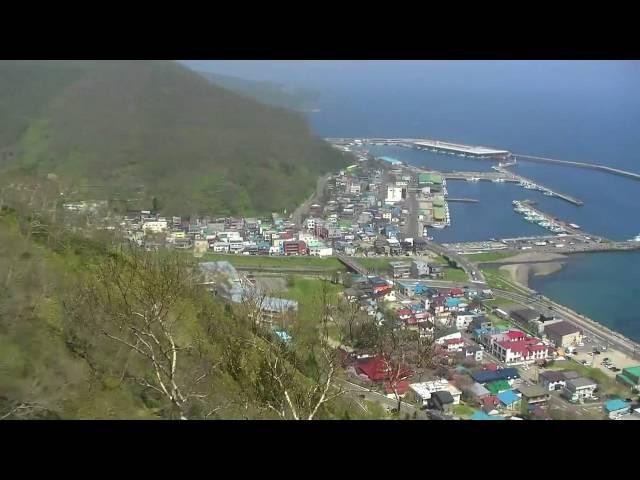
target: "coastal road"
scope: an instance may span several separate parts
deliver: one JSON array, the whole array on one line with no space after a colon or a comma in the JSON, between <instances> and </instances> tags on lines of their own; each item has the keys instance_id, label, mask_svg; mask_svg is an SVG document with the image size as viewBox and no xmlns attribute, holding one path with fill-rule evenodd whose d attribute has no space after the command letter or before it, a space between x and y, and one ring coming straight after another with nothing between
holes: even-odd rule
<instances>
[{"instance_id":1,"label":"coastal road","mask_svg":"<svg viewBox=\"0 0 640 480\"><path fill-rule=\"evenodd\" d=\"M599 344L611 347L635 359L640 360L640 345L596 322L580 315L572 310L545 297L540 297L532 290L530 296L514 293L509 291L491 288L495 295L535 309L547 316L558 315L580 328L589 336L593 337ZM404 281L425 281L429 286L446 288L459 287L478 287L477 284L466 282L458 282L416 279L408 279Z\"/></svg>"},{"instance_id":2,"label":"coastal road","mask_svg":"<svg viewBox=\"0 0 640 480\"><path fill-rule=\"evenodd\" d=\"M607 344L633 358L640 359L640 346L620 334L609 329L588 319L567 308L548 299L534 296L528 297L527 296L501 290L493 289L496 294L500 296L535 308L545 315L559 314L568 321L580 328L586 333L595 338L600 340L602 344Z\"/></svg>"}]
</instances>

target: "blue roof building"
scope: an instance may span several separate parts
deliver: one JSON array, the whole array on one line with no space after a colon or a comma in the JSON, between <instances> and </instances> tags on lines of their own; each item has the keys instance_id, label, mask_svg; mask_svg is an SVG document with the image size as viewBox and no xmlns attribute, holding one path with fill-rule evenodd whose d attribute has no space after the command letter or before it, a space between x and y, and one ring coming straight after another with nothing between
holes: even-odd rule
<instances>
[{"instance_id":1,"label":"blue roof building","mask_svg":"<svg viewBox=\"0 0 640 480\"><path fill-rule=\"evenodd\" d=\"M489 415L483 411L481 410L477 410L479 411L474 412L470 418L472 420L504 420L504 417L497 415Z\"/></svg>"},{"instance_id":2,"label":"blue roof building","mask_svg":"<svg viewBox=\"0 0 640 480\"><path fill-rule=\"evenodd\" d=\"M629 403L621 399L613 399L605 402L603 406L605 413L611 418L629 413L630 411L630 407Z\"/></svg>"},{"instance_id":3,"label":"blue roof building","mask_svg":"<svg viewBox=\"0 0 640 480\"><path fill-rule=\"evenodd\" d=\"M474 372L471 376L477 383L483 384L494 381L501 380L511 380L521 378L516 368L505 368L500 370L490 371L492 370Z\"/></svg>"},{"instance_id":4,"label":"blue roof building","mask_svg":"<svg viewBox=\"0 0 640 480\"><path fill-rule=\"evenodd\" d=\"M451 297L447 297L449 298L446 298L445 303L448 308L456 307L461 303L460 299Z\"/></svg>"},{"instance_id":5,"label":"blue roof building","mask_svg":"<svg viewBox=\"0 0 640 480\"><path fill-rule=\"evenodd\" d=\"M520 401L520 397L512 390L508 390L498 393L497 397L501 404L508 408L514 408L516 404Z\"/></svg>"}]
</instances>

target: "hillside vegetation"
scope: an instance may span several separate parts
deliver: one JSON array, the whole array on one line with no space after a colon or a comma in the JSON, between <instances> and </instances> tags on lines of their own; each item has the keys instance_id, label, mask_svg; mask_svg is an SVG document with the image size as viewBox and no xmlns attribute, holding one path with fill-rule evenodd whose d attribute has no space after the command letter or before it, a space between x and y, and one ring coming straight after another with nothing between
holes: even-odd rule
<instances>
[{"instance_id":1,"label":"hillside vegetation","mask_svg":"<svg viewBox=\"0 0 640 480\"><path fill-rule=\"evenodd\" d=\"M265 105L214 84L177 63L161 61L1 61L0 71L0 166L6 179L10 172L40 176L53 173L68 185L68 198L109 199L116 208L151 207L154 197L162 212L169 214L251 214L292 209L312 192L318 174L336 169L345 164L346 159L322 140L313 136L301 114Z\"/></svg>"},{"instance_id":2,"label":"hillside vegetation","mask_svg":"<svg viewBox=\"0 0 640 480\"><path fill-rule=\"evenodd\" d=\"M313 91L296 89L288 89L282 85L273 82L249 80L233 76L207 72L198 72L213 83L266 104L298 111L308 111L318 108L319 93Z\"/></svg>"},{"instance_id":3,"label":"hillside vegetation","mask_svg":"<svg viewBox=\"0 0 640 480\"><path fill-rule=\"evenodd\" d=\"M194 282L192 259L169 252L149 253L118 246L111 237L97 233L74 234L38 215L24 215L4 206L0 212L0 407L0 419L225 419L370 418L346 396L337 397L332 381L333 355L317 329L328 299L306 293L304 310L286 321L295 342L287 346L255 322L256 312L250 298L241 305L225 305Z\"/></svg>"}]
</instances>

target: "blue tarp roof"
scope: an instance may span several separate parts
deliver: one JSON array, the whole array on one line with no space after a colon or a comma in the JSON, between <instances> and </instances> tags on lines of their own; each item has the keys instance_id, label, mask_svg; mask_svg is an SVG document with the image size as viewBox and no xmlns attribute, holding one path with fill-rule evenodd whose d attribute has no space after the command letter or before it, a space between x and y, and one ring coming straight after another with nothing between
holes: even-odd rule
<instances>
[{"instance_id":1,"label":"blue tarp roof","mask_svg":"<svg viewBox=\"0 0 640 480\"><path fill-rule=\"evenodd\" d=\"M471 416L471 420L504 420L504 417L503 417L496 415L489 415L483 411L479 410L478 411L477 411Z\"/></svg>"},{"instance_id":2,"label":"blue tarp roof","mask_svg":"<svg viewBox=\"0 0 640 480\"><path fill-rule=\"evenodd\" d=\"M472 373L472 378L477 382L482 384L498 380L508 380L512 379L521 378L516 368L505 368L500 370L492 371L480 371Z\"/></svg>"},{"instance_id":3,"label":"blue tarp roof","mask_svg":"<svg viewBox=\"0 0 640 480\"><path fill-rule=\"evenodd\" d=\"M457 306L460 304L460 300L456 298L447 298L445 302L448 307Z\"/></svg>"},{"instance_id":4,"label":"blue tarp roof","mask_svg":"<svg viewBox=\"0 0 640 480\"><path fill-rule=\"evenodd\" d=\"M604 403L604 407L607 412L611 412L624 409L629 408L629 404L623 400L621 399L611 399L613 400L609 400Z\"/></svg>"},{"instance_id":5,"label":"blue tarp roof","mask_svg":"<svg viewBox=\"0 0 640 480\"><path fill-rule=\"evenodd\" d=\"M519 400L519 398L517 394L512 390L507 390L498 394L497 397L500 401L503 404L507 406L511 405Z\"/></svg>"}]
</instances>

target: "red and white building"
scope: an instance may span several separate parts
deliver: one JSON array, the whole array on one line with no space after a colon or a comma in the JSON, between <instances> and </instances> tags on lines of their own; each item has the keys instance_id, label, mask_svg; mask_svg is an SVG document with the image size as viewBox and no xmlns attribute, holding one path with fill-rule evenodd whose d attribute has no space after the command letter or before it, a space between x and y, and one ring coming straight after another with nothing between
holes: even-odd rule
<instances>
[{"instance_id":1,"label":"red and white building","mask_svg":"<svg viewBox=\"0 0 640 480\"><path fill-rule=\"evenodd\" d=\"M501 361L508 364L520 364L533 363L539 360L543 360L550 357L550 349L540 339L526 335L525 333L517 330L510 330L500 334L493 335L489 346L492 354Z\"/></svg>"},{"instance_id":2,"label":"red and white building","mask_svg":"<svg viewBox=\"0 0 640 480\"><path fill-rule=\"evenodd\" d=\"M463 339L461 338L449 338L451 339L446 339L443 346L446 350L448 352L461 352L465 344Z\"/></svg>"}]
</instances>

